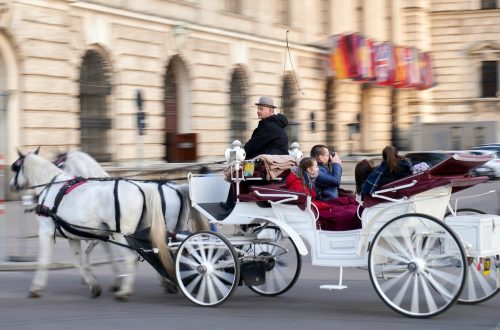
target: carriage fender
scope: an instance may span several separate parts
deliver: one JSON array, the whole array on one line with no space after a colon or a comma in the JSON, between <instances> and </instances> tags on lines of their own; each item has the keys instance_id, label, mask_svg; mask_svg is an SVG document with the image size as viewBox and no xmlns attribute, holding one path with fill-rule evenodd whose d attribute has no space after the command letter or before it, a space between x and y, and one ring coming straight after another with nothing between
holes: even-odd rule
<instances>
[{"instance_id":1,"label":"carriage fender","mask_svg":"<svg viewBox=\"0 0 500 330\"><path fill-rule=\"evenodd\" d=\"M290 237L297 248L299 253L304 256L308 254L308 251L306 246L304 242L298 233L291 226L284 222L279 220L279 219L268 217L260 217L258 218L266 220L270 222L271 222L277 226L282 230Z\"/></svg>"}]
</instances>

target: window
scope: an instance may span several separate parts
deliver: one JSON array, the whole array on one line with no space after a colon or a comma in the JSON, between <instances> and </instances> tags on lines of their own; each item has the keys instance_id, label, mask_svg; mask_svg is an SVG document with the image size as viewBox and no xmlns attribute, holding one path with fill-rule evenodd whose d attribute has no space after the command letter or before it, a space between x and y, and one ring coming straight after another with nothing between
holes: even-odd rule
<instances>
[{"instance_id":1,"label":"window","mask_svg":"<svg viewBox=\"0 0 500 330\"><path fill-rule=\"evenodd\" d=\"M454 126L452 127L451 128L451 149L455 150L459 150L462 149L461 146L461 141L463 134L463 128L458 126Z\"/></svg>"},{"instance_id":2,"label":"window","mask_svg":"<svg viewBox=\"0 0 500 330\"><path fill-rule=\"evenodd\" d=\"M497 7L496 0L481 0L481 9L496 9Z\"/></svg>"},{"instance_id":3,"label":"window","mask_svg":"<svg viewBox=\"0 0 500 330\"><path fill-rule=\"evenodd\" d=\"M246 90L246 81L244 72L241 68L237 68L232 73L230 89L230 126L231 142L238 139L241 143L246 140L245 135L246 126L245 115L245 108L247 103Z\"/></svg>"},{"instance_id":4,"label":"window","mask_svg":"<svg viewBox=\"0 0 500 330\"><path fill-rule=\"evenodd\" d=\"M335 128L334 124L335 122L335 112L334 114L335 106L335 83L333 77L328 77L326 83L325 99L326 121L326 141L328 146L333 147L335 144L335 134L334 136Z\"/></svg>"},{"instance_id":5,"label":"window","mask_svg":"<svg viewBox=\"0 0 500 330\"><path fill-rule=\"evenodd\" d=\"M111 93L111 86L109 73L109 69L100 53L94 50L88 50L83 58L82 65L80 71L79 90L80 112L81 150L89 154L98 161L111 161L111 155L108 149L110 144L109 137L111 126L111 119L109 115L108 104L108 97Z\"/></svg>"},{"instance_id":6,"label":"window","mask_svg":"<svg viewBox=\"0 0 500 330\"><path fill-rule=\"evenodd\" d=\"M282 95L282 112L287 118L289 123L286 130L288 135L289 143L290 144L294 142L299 141L298 130L299 122L296 121L295 110L295 98L293 86L294 81L291 75L287 75L283 78Z\"/></svg>"},{"instance_id":7,"label":"window","mask_svg":"<svg viewBox=\"0 0 500 330\"><path fill-rule=\"evenodd\" d=\"M290 26L291 20L290 0L277 0L277 4L278 8L277 12L277 16L279 20L279 23L284 24L282 25Z\"/></svg>"},{"instance_id":8,"label":"window","mask_svg":"<svg viewBox=\"0 0 500 330\"><path fill-rule=\"evenodd\" d=\"M483 61L481 64L481 91L482 89L481 97L485 98L492 97L496 97L498 89L498 61Z\"/></svg>"},{"instance_id":9,"label":"window","mask_svg":"<svg viewBox=\"0 0 500 330\"><path fill-rule=\"evenodd\" d=\"M331 5L330 0L321 0L321 7L322 5L321 11L322 25L322 32L325 34L330 34L331 25L330 24L330 18L331 20L330 13L330 7Z\"/></svg>"},{"instance_id":10,"label":"window","mask_svg":"<svg viewBox=\"0 0 500 330\"><path fill-rule=\"evenodd\" d=\"M475 145L480 145L485 143L485 131L486 133L485 127L475 127L474 130Z\"/></svg>"},{"instance_id":11,"label":"window","mask_svg":"<svg viewBox=\"0 0 500 330\"><path fill-rule=\"evenodd\" d=\"M242 15L243 13L243 8L242 1L244 0L227 0L227 11L237 14Z\"/></svg>"}]
</instances>

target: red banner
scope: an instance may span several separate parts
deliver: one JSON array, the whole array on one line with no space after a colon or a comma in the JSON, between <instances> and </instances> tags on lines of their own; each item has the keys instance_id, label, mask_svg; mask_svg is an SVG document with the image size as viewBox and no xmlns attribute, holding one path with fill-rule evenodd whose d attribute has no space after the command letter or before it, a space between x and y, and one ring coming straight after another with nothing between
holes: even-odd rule
<instances>
[{"instance_id":1,"label":"red banner","mask_svg":"<svg viewBox=\"0 0 500 330\"><path fill-rule=\"evenodd\" d=\"M383 86L392 86L398 88L410 88L427 89L436 85L432 65L432 61L430 56L427 52L421 53L415 48L411 47L395 46L390 42L375 43L374 41L356 33L335 35L331 37L331 52L330 61L331 67L336 78L341 79L345 79L349 78L357 81L368 82L373 81L375 84Z\"/></svg>"}]
</instances>

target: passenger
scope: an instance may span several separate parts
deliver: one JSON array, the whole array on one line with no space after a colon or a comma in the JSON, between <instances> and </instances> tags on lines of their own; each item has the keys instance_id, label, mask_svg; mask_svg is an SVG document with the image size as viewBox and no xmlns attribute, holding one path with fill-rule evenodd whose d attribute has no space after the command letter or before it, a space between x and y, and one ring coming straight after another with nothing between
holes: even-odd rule
<instances>
[{"instance_id":1,"label":"passenger","mask_svg":"<svg viewBox=\"0 0 500 330\"><path fill-rule=\"evenodd\" d=\"M338 190L340 185L342 172L341 159L337 153L330 154L327 146L323 145L315 145L310 152L310 156L316 160L318 165L319 171L315 182L318 194L317 199L325 201L339 197Z\"/></svg>"},{"instance_id":2,"label":"passenger","mask_svg":"<svg viewBox=\"0 0 500 330\"><path fill-rule=\"evenodd\" d=\"M290 190L298 192L305 193L309 196L314 200L316 199L316 195L315 180L317 176L319 171L317 162L314 158L308 157L304 157L300 162L299 166L294 166L291 168L290 173L286 178L286 188Z\"/></svg>"},{"instance_id":3,"label":"passenger","mask_svg":"<svg viewBox=\"0 0 500 330\"><path fill-rule=\"evenodd\" d=\"M355 193L360 196L362 186L371 172L373 171L373 166L369 160L365 159L363 159L356 164L355 169L355 179L356 189Z\"/></svg>"},{"instance_id":4,"label":"passenger","mask_svg":"<svg viewBox=\"0 0 500 330\"><path fill-rule=\"evenodd\" d=\"M382 154L383 160L380 165L376 166L367 178L362 186L361 193L361 198L365 198L363 197L371 194L381 186L387 183L403 178L412 174L412 166L411 161L399 155L398 154L396 148L392 146L386 146L383 150Z\"/></svg>"},{"instance_id":5,"label":"passenger","mask_svg":"<svg viewBox=\"0 0 500 330\"><path fill-rule=\"evenodd\" d=\"M313 204L317 207L319 214L319 218L317 224L320 229L327 230L349 230L356 229L361 227L361 223L357 215L357 203L353 198L343 197L333 199L326 201L317 200L315 181L318 175L319 170L317 162L314 158L308 157L302 159L299 166L292 167L290 173L286 179L286 188L293 191L304 193L311 197Z\"/></svg>"}]
</instances>

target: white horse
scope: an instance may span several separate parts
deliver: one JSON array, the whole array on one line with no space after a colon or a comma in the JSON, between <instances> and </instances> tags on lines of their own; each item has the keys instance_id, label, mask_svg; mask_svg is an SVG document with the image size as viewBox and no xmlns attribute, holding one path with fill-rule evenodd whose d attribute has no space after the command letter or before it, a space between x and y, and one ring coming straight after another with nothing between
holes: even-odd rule
<instances>
[{"instance_id":1,"label":"white horse","mask_svg":"<svg viewBox=\"0 0 500 330\"><path fill-rule=\"evenodd\" d=\"M155 181L145 182L150 184L161 190L161 194L163 198L163 203L164 217L168 232L176 232L190 230L195 231L208 230L208 221L198 216L195 209L191 207L191 202L189 198L189 184L183 184L177 185L171 182L161 180ZM109 177L109 175L96 160L86 153L81 151L72 150L67 152L57 155L54 164L69 174L85 178L96 178ZM136 181L140 183L145 181Z\"/></svg>"},{"instance_id":2,"label":"white horse","mask_svg":"<svg viewBox=\"0 0 500 330\"><path fill-rule=\"evenodd\" d=\"M191 202L189 198L189 184L176 185L170 182L160 181L153 181L148 183L160 191L163 202L162 207L166 226L168 232L175 232L191 230L195 232L203 230L208 230L208 220L204 218L197 210L191 207ZM85 178L100 178L109 177L109 175L97 161L85 152L73 150L57 154L54 164L69 174ZM114 278L111 290L115 290L118 286L120 272L117 263L115 262L110 245L106 243L102 245L109 257ZM90 267L90 254L99 241L95 240L88 245L85 251L83 261L84 267ZM162 277L159 282L167 292L176 292L175 285Z\"/></svg>"},{"instance_id":3,"label":"white horse","mask_svg":"<svg viewBox=\"0 0 500 330\"><path fill-rule=\"evenodd\" d=\"M150 227L150 237L152 245L158 249L158 255L165 270L173 277L174 271L173 261L165 241L166 231L161 209L161 202L158 191L150 185L130 182L126 180L85 181L64 195L58 194L73 177L38 155L39 147L35 152L26 154L19 153L19 158L10 166L15 175L10 182L10 190L17 191L32 187L38 195L39 248L38 265L30 290L30 297L40 297L47 283L48 273L47 269L52 255L53 239L56 231L68 238L75 254L77 267L82 273L83 279L89 286L93 297L98 296L101 290L90 269L83 266L78 254L80 246L77 240L90 238L80 234L77 230L107 238L113 231L116 241L126 245L125 235L130 235L141 229ZM136 252L124 247L127 275L121 284L120 290L116 294L117 299L126 299L133 291L137 261ZM116 210L120 211L119 223L120 229L117 234ZM119 207L115 209L115 200L119 199Z\"/></svg>"}]
</instances>

